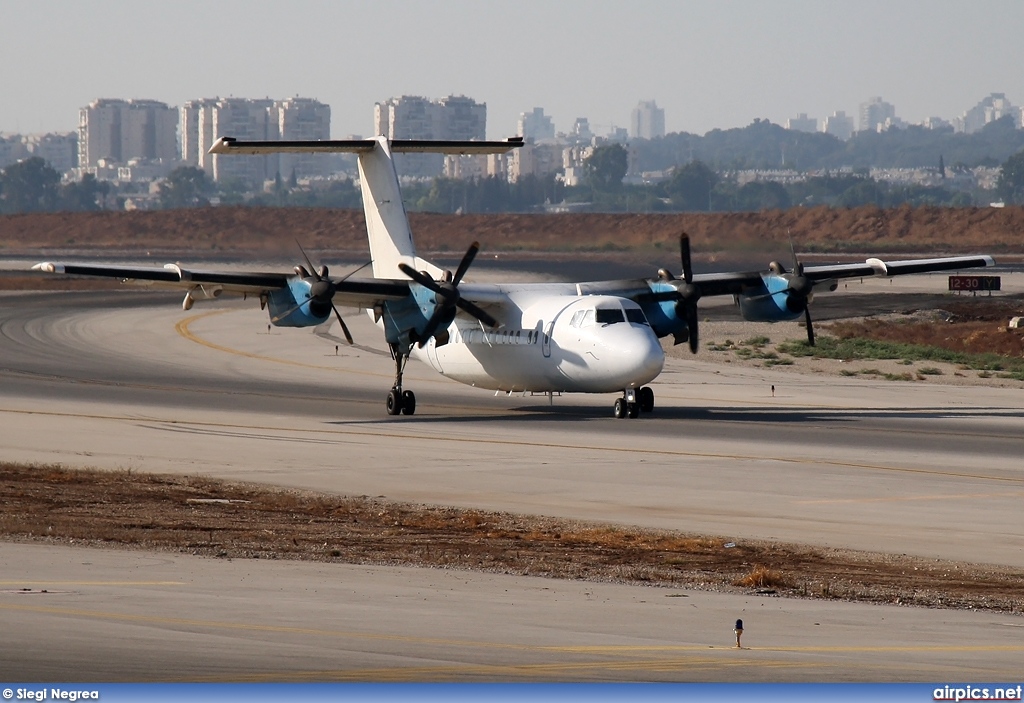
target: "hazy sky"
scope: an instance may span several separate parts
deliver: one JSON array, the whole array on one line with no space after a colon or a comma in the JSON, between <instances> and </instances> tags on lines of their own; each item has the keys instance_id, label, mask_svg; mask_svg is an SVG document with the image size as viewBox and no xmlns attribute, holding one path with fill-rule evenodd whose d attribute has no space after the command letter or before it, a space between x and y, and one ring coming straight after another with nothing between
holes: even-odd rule
<instances>
[{"instance_id":1,"label":"hazy sky","mask_svg":"<svg viewBox=\"0 0 1024 703\"><path fill-rule=\"evenodd\" d=\"M586 116L599 133L609 125L628 127L631 111L641 99L654 99L665 111L667 130L702 133L714 128L741 127L760 117L781 124L801 111L820 119L839 109L856 116L858 105L874 95L889 101L905 121L958 116L991 92L1004 92L1015 105L1024 103L1024 0L710 0L706 2L627 0L457 0L289 1L241 0L0 0L0 132L28 132L75 130L80 108L97 98L155 99L177 106L189 99L213 97L312 97L332 106L332 136L370 135L374 103L394 96L463 94L488 104L488 137L499 138L513 134L519 113L542 106L560 131L568 131L576 117Z\"/></svg>"}]
</instances>

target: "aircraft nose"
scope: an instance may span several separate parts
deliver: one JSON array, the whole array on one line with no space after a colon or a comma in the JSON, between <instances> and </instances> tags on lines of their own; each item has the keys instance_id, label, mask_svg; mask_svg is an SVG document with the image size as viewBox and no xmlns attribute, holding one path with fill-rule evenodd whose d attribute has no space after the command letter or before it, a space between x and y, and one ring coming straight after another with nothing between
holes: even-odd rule
<instances>
[{"instance_id":1,"label":"aircraft nose","mask_svg":"<svg viewBox=\"0 0 1024 703\"><path fill-rule=\"evenodd\" d=\"M650 329L630 326L622 328L622 333L615 335L615 340L610 340L604 351L604 355L616 370L615 375L621 383L621 388L638 387L653 380L662 372L665 357L659 341Z\"/></svg>"}]
</instances>

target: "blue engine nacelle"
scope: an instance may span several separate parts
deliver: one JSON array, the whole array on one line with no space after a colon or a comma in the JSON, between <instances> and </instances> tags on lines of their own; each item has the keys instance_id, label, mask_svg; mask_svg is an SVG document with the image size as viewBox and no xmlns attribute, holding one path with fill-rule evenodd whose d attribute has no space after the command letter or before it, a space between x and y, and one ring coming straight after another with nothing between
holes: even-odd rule
<instances>
[{"instance_id":1,"label":"blue engine nacelle","mask_svg":"<svg viewBox=\"0 0 1024 703\"><path fill-rule=\"evenodd\" d=\"M641 298L637 300L640 305L653 331L659 338L669 335L675 336L678 341L685 341L688 336L688 328L685 315L685 311L679 303L679 298L672 298L664 300L645 300ZM679 292L680 288L685 283L675 280L650 281L651 293L666 295Z\"/></svg>"},{"instance_id":2,"label":"blue engine nacelle","mask_svg":"<svg viewBox=\"0 0 1024 703\"><path fill-rule=\"evenodd\" d=\"M327 322L331 315L332 309L329 302L325 304L311 299L310 291L313 283L307 279L289 279L287 287L270 292L267 297L268 308L271 322L274 326L297 327L315 326Z\"/></svg>"},{"instance_id":3,"label":"blue engine nacelle","mask_svg":"<svg viewBox=\"0 0 1024 703\"><path fill-rule=\"evenodd\" d=\"M795 320L803 314L807 304L807 299L803 297L798 297L788 292L779 292L772 294L749 294L743 293L735 296L743 318L748 321L769 322Z\"/></svg>"},{"instance_id":4,"label":"blue engine nacelle","mask_svg":"<svg viewBox=\"0 0 1024 703\"><path fill-rule=\"evenodd\" d=\"M812 282L800 275L773 272L762 274L762 286L743 291L735 296L742 316L745 320L768 322L794 320L802 316L811 300L813 288L820 285L828 285L829 289L834 290L838 284L833 280ZM781 269L774 261L770 268Z\"/></svg>"},{"instance_id":5,"label":"blue engine nacelle","mask_svg":"<svg viewBox=\"0 0 1024 703\"><path fill-rule=\"evenodd\" d=\"M386 302L383 309L385 339L390 344L398 344L402 346L410 346L418 342L428 322L441 302L435 293L414 282L410 287L410 296L402 300ZM447 341L447 331L457 312L453 306L442 317L437 329L438 347Z\"/></svg>"}]
</instances>

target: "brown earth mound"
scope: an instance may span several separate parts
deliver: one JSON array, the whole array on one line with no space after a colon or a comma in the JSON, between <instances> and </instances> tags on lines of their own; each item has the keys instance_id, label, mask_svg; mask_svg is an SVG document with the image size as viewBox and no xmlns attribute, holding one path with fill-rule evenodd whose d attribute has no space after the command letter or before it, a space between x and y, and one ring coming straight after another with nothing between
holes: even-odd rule
<instances>
[{"instance_id":1,"label":"brown earth mound","mask_svg":"<svg viewBox=\"0 0 1024 703\"><path fill-rule=\"evenodd\" d=\"M696 253L786 251L790 235L801 252L1022 252L1024 248L1024 207L988 208L901 207L896 209L815 207L753 213L615 214L536 214L454 215L411 213L409 218L419 246L424 252L462 251L474 240L482 242L485 251L577 252L581 251L676 250L679 233L690 233ZM0 249L12 253L45 250L84 250L112 247L139 251L220 254L294 255L296 238L307 248L361 254L367 250L363 213L358 210L280 208L210 207L188 210L81 213L27 214L0 216Z\"/></svg>"},{"instance_id":2,"label":"brown earth mound","mask_svg":"<svg viewBox=\"0 0 1024 703\"><path fill-rule=\"evenodd\" d=\"M771 542L745 541L503 513L403 504L365 497L335 496L282 490L203 478L0 464L0 493L5 509L0 516L0 537L55 543L158 549L225 558L292 559L345 563L406 565L722 591L735 591L937 607L971 608L1018 613L1024 610L1024 576L1017 570L842 550L821 549Z\"/></svg>"}]
</instances>

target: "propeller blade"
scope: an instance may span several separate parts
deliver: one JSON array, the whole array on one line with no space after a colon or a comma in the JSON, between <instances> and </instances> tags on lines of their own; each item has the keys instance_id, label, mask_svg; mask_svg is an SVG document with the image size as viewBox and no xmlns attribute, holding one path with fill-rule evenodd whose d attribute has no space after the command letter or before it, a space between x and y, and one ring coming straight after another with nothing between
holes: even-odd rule
<instances>
[{"instance_id":1,"label":"propeller blade","mask_svg":"<svg viewBox=\"0 0 1024 703\"><path fill-rule=\"evenodd\" d=\"M349 329L344 321L337 308L332 302L332 308L341 327L346 340L349 345L355 344Z\"/></svg>"},{"instance_id":2,"label":"propeller blade","mask_svg":"<svg viewBox=\"0 0 1024 703\"><path fill-rule=\"evenodd\" d=\"M460 282L475 258L479 250L480 246L478 242L474 241L470 246L463 258L452 280L452 284L457 286Z\"/></svg>"},{"instance_id":3,"label":"propeller blade","mask_svg":"<svg viewBox=\"0 0 1024 703\"><path fill-rule=\"evenodd\" d=\"M334 283L339 283L343 282L361 270L372 264L372 259L352 271L348 273L339 279Z\"/></svg>"},{"instance_id":4,"label":"propeller blade","mask_svg":"<svg viewBox=\"0 0 1024 703\"><path fill-rule=\"evenodd\" d=\"M687 284L691 284L693 280L693 273L691 259L689 235L684 232L680 238L681 259L684 279Z\"/></svg>"},{"instance_id":5,"label":"propeller blade","mask_svg":"<svg viewBox=\"0 0 1024 703\"><path fill-rule=\"evenodd\" d=\"M695 301L693 304L687 306L687 323L689 335L688 341L691 353L697 354L699 346L699 332L697 308Z\"/></svg>"},{"instance_id":6,"label":"propeller blade","mask_svg":"<svg viewBox=\"0 0 1024 703\"><path fill-rule=\"evenodd\" d=\"M299 303L285 312L271 318L271 322L276 324L279 321L286 318L305 304L309 302L309 300Z\"/></svg>"},{"instance_id":7,"label":"propeller blade","mask_svg":"<svg viewBox=\"0 0 1024 703\"><path fill-rule=\"evenodd\" d=\"M295 241L306 262L306 263L311 274L319 280L321 280L321 276L316 268L312 263L308 256L297 239Z\"/></svg>"},{"instance_id":8,"label":"propeller blade","mask_svg":"<svg viewBox=\"0 0 1024 703\"><path fill-rule=\"evenodd\" d=\"M444 313L444 307L438 306L425 327L417 343L419 348L423 348L426 344L434 335L437 331Z\"/></svg>"},{"instance_id":9,"label":"propeller blade","mask_svg":"<svg viewBox=\"0 0 1024 703\"><path fill-rule=\"evenodd\" d=\"M815 338L812 321L810 313L809 304L805 309L805 321L809 346L815 346Z\"/></svg>"},{"instance_id":10,"label":"propeller blade","mask_svg":"<svg viewBox=\"0 0 1024 703\"><path fill-rule=\"evenodd\" d=\"M474 317L487 326L493 328L498 326L498 322L489 314L471 302L460 298L457 304L458 307Z\"/></svg>"},{"instance_id":11,"label":"propeller blade","mask_svg":"<svg viewBox=\"0 0 1024 703\"><path fill-rule=\"evenodd\" d=\"M435 293L444 295L440 286L433 280L421 272L416 270L403 262L398 265L401 271L414 281Z\"/></svg>"}]
</instances>

